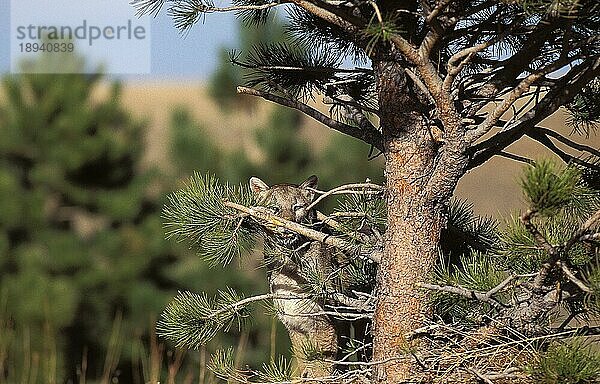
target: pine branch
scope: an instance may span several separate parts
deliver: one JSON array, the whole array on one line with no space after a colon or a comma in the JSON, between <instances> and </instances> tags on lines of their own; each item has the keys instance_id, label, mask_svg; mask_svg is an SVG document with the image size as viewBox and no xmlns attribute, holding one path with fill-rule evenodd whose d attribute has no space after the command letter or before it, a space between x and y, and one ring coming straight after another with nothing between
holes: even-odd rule
<instances>
[{"instance_id":1,"label":"pine branch","mask_svg":"<svg viewBox=\"0 0 600 384\"><path fill-rule=\"evenodd\" d=\"M572 101L565 106L571 115L566 123L572 127L572 131L580 134L584 134L589 137L591 131L596 131L600 123L600 78L596 78L586 85Z\"/></svg>"},{"instance_id":2,"label":"pine branch","mask_svg":"<svg viewBox=\"0 0 600 384\"><path fill-rule=\"evenodd\" d=\"M342 59L338 53L320 46L309 51L303 50L286 43L278 43L266 44L260 43L253 46L244 61L240 61L236 56L232 55L230 61L234 64L250 70L246 75L246 85L255 88L259 85L268 91L272 88L279 90L284 94L291 94L291 98L300 98L305 99L312 98L315 91L325 92L326 88L331 84L369 74L370 70L358 68L352 69L340 68Z\"/></svg>"},{"instance_id":3,"label":"pine branch","mask_svg":"<svg viewBox=\"0 0 600 384\"><path fill-rule=\"evenodd\" d=\"M557 20L554 20L548 15L541 17L533 29L524 33L527 40L521 43L521 48L505 60L501 69L494 73L493 77L489 79L492 89L487 87L482 91L486 93L493 92L497 92L507 87L507 83L516 78L522 73L527 70L530 64L540 53L549 37L556 29L560 28L562 23Z\"/></svg>"},{"instance_id":4,"label":"pine branch","mask_svg":"<svg viewBox=\"0 0 600 384\"><path fill-rule=\"evenodd\" d=\"M378 263L381 257L381 251L368 249L356 252L356 246L344 240L306 227L301 224L287 220L281 218L257 207L258 208L250 208L231 202L225 201L223 204L228 207L232 208L256 218L264 221L272 225L284 228L316 241L335 247L351 254L358 254L359 257L364 257Z\"/></svg>"},{"instance_id":5,"label":"pine branch","mask_svg":"<svg viewBox=\"0 0 600 384\"><path fill-rule=\"evenodd\" d=\"M300 67L298 66L288 66L280 65L282 66L266 65L250 65L236 60L231 62L239 66L250 69L257 69L267 71L282 71L303 72L314 71L326 73L330 74L337 73L365 73L366 71L358 68L354 69L334 67L308 68L305 66Z\"/></svg>"},{"instance_id":6,"label":"pine branch","mask_svg":"<svg viewBox=\"0 0 600 384\"><path fill-rule=\"evenodd\" d=\"M576 243L583 240L588 233L592 230L592 228L600 222L600 210L598 210L586 220L571 238L565 243L564 248L567 252ZM593 237L598 234L592 234Z\"/></svg>"},{"instance_id":7,"label":"pine branch","mask_svg":"<svg viewBox=\"0 0 600 384\"><path fill-rule=\"evenodd\" d=\"M356 239L358 241L362 243L369 243L373 241L367 234L359 233L354 232L350 233L342 226L342 224L333 219L331 216L335 216L335 213L329 216L327 216L321 212L317 210L317 220L328 226L336 231L345 235L352 239ZM365 215L359 214L361 218ZM357 212L351 212L354 214Z\"/></svg>"},{"instance_id":8,"label":"pine branch","mask_svg":"<svg viewBox=\"0 0 600 384\"><path fill-rule=\"evenodd\" d=\"M302 112L332 129L359 139L373 146L383 152L383 140L381 135L377 130L365 131L360 128L342 123L327 116L315 109L301 102L267 92L241 86L237 88L238 93L261 97L265 99L284 106L296 109Z\"/></svg>"},{"instance_id":9,"label":"pine branch","mask_svg":"<svg viewBox=\"0 0 600 384\"><path fill-rule=\"evenodd\" d=\"M350 308L365 312L374 312L374 302L369 299L364 300L362 299L356 299L339 292L337 292L332 295L332 299L337 302Z\"/></svg>"},{"instance_id":10,"label":"pine branch","mask_svg":"<svg viewBox=\"0 0 600 384\"><path fill-rule=\"evenodd\" d=\"M278 299L282 300L291 299L295 300L301 298L303 298L298 295L282 295L274 293L258 295L242 299L219 309L208 314L206 318L211 319L219 316L226 313L231 312L235 312L249 304L259 301L264 301L270 299Z\"/></svg>"},{"instance_id":11,"label":"pine branch","mask_svg":"<svg viewBox=\"0 0 600 384\"><path fill-rule=\"evenodd\" d=\"M341 117L357 125L362 131L377 131L377 129L365 115L361 109L363 108L350 97L342 94L341 96L333 98L326 98L323 100L324 104L331 104L341 109Z\"/></svg>"},{"instance_id":12,"label":"pine branch","mask_svg":"<svg viewBox=\"0 0 600 384\"><path fill-rule=\"evenodd\" d=\"M596 157L600 159L600 150L589 146L578 143L563 136L559 133L553 130L541 127L536 127L535 130L547 136L554 138L560 142L572 148L582 152L587 152Z\"/></svg>"},{"instance_id":13,"label":"pine branch","mask_svg":"<svg viewBox=\"0 0 600 384\"><path fill-rule=\"evenodd\" d=\"M572 335L589 336L593 336L600 335L600 326L595 327L584 326L580 327L567 329L558 329L551 331L553 335L554 334L565 337L571 337Z\"/></svg>"},{"instance_id":14,"label":"pine branch","mask_svg":"<svg viewBox=\"0 0 600 384\"><path fill-rule=\"evenodd\" d=\"M235 5L227 7L217 7L210 5L205 6L201 8L198 8L198 11L205 13L222 12L223 13L227 12L252 11L260 11L269 9L290 2L286 0L278 0L277 2L271 3L260 4L254 5L255 4L243 5Z\"/></svg>"},{"instance_id":15,"label":"pine branch","mask_svg":"<svg viewBox=\"0 0 600 384\"><path fill-rule=\"evenodd\" d=\"M174 342L179 346L187 346L195 349L211 340L221 329L228 330L235 321L241 327L244 319L250 315L246 308L249 304L273 299L280 300L291 300L295 301L309 298L310 294L284 294L270 293L244 298L229 288L226 292L221 290L216 298L210 299L205 294L200 295L189 292L180 292L164 311L158 324L157 329L160 335ZM354 303L359 308L367 308L364 303L360 303L357 299Z\"/></svg>"},{"instance_id":16,"label":"pine branch","mask_svg":"<svg viewBox=\"0 0 600 384\"><path fill-rule=\"evenodd\" d=\"M286 28L288 32L292 37L294 43L309 50L326 45L327 48L339 53L341 57L351 56L357 61L366 59L366 54L358 45L359 36L352 36L339 26L330 23L298 7L292 7L289 11L290 24Z\"/></svg>"},{"instance_id":17,"label":"pine branch","mask_svg":"<svg viewBox=\"0 0 600 384\"><path fill-rule=\"evenodd\" d=\"M382 194L384 190L382 186L375 184L367 182L368 183L362 183L348 184L337 187L330 190L326 192L324 192L307 207L305 208L307 211L313 208L324 199L332 195L337 194Z\"/></svg>"},{"instance_id":18,"label":"pine branch","mask_svg":"<svg viewBox=\"0 0 600 384\"><path fill-rule=\"evenodd\" d=\"M544 76L557 70L577 60L577 56L573 57L563 57L551 64L546 66L543 68L534 72L527 76L512 90L508 94L504 96L503 100L493 111L489 113L487 119L474 130L468 131L465 137L467 141L473 143L491 130L502 116L524 93L528 91L533 84Z\"/></svg>"},{"instance_id":19,"label":"pine branch","mask_svg":"<svg viewBox=\"0 0 600 384\"><path fill-rule=\"evenodd\" d=\"M339 106L345 109L345 116L348 120L353 121L359 126L365 124L367 128L362 129L377 129L367 118L362 111L363 111L379 115L379 110L360 104L347 95L341 95L339 96L325 96L322 102L327 105Z\"/></svg>"},{"instance_id":20,"label":"pine branch","mask_svg":"<svg viewBox=\"0 0 600 384\"><path fill-rule=\"evenodd\" d=\"M574 156L566 152L553 143L548 136L543 134L536 129L525 134L530 138L536 141L544 146L550 150L560 158L564 162L568 164L574 163L586 168L597 170L600 170L600 165L596 164L596 163L583 160L579 157Z\"/></svg>"},{"instance_id":21,"label":"pine branch","mask_svg":"<svg viewBox=\"0 0 600 384\"><path fill-rule=\"evenodd\" d=\"M454 0L442 0L438 2L437 2L436 6L430 11L432 12L426 12L426 16L425 19L426 23L430 23L438 17L438 15ZM425 7L426 9L429 7Z\"/></svg>"},{"instance_id":22,"label":"pine branch","mask_svg":"<svg viewBox=\"0 0 600 384\"><path fill-rule=\"evenodd\" d=\"M557 263L560 267L567 278L583 291L587 293L593 293L593 290L586 286L581 280L576 277L573 273L565 264L561 262L557 262Z\"/></svg>"},{"instance_id":23,"label":"pine branch","mask_svg":"<svg viewBox=\"0 0 600 384\"><path fill-rule=\"evenodd\" d=\"M595 77L600 75L600 58L592 60L586 60L572 69L556 83L553 87L535 107L514 123L503 131L471 147L469 150L472 156L467 169L474 168L482 164L520 138L534 129L538 123L556 111L566 103L570 102L581 88Z\"/></svg>"},{"instance_id":24,"label":"pine branch","mask_svg":"<svg viewBox=\"0 0 600 384\"><path fill-rule=\"evenodd\" d=\"M529 158L522 156L503 151L498 152L498 156L524 163L530 165L535 165L535 161Z\"/></svg>"},{"instance_id":25,"label":"pine branch","mask_svg":"<svg viewBox=\"0 0 600 384\"><path fill-rule=\"evenodd\" d=\"M442 232L441 247L444 255L451 255L451 258L467 256L473 251L485 253L496 248L498 244L497 222L489 217L480 217L475 214L473 210L473 205L465 201L455 199L452 200L448 209L448 217L447 228ZM462 258L460 264L462 264Z\"/></svg>"},{"instance_id":26,"label":"pine branch","mask_svg":"<svg viewBox=\"0 0 600 384\"><path fill-rule=\"evenodd\" d=\"M362 27L363 22L360 20L347 14L343 14L336 6L327 6L327 3L322 2L303 0L291 0L289 1L315 16L339 27L351 35L355 35L359 32L359 28Z\"/></svg>"},{"instance_id":27,"label":"pine branch","mask_svg":"<svg viewBox=\"0 0 600 384\"><path fill-rule=\"evenodd\" d=\"M533 237L537 244L543 249L547 251L549 255L554 256L558 254L556 247L552 246L548 241L538 229L532 222L531 220L538 212L534 210L529 209L523 213L520 218L523 224Z\"/></svg>"},{"instance_id":28,"label":"pine branch","mask_svg":"<svg viewBox=\"0 0 600 384\"><path fill-rule=\"evenodd\" d=\"M485 41L477 45L469 47L457 52L451 56L447 63L447 74L443 82L443 89L449 91L455 79L460 73L466 64L468 64L472 58L476 55L501 41L520 24L516 22L492 38Z\"/></svg>"},{"instance_id":29,"label":"pine branch","mask_svg":"<svg viewBox=\"0 0 600 384\"><path fill-rule=\"evenodd\" d=\"M254 201L254 196L250 191L248 186L233 187L229 185L221 185L217 179L209 175L193 174L185 188L169 195L169 202L163 209L163 216L168 238L175 237L178 241L186 240L197 253L212 266L219 264L226 265L235 257L247 252L251 247L255 234L252 229L243 225L242 218L237 211L229 209L222 204L223 200L228 199L251 205Z\"/></svg>"}]
</instances>

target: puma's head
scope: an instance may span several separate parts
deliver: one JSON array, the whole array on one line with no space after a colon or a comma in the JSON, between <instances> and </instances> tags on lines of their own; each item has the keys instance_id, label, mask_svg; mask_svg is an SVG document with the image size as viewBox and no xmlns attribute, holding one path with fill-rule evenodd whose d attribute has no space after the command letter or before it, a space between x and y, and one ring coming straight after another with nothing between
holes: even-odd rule
<instances>
[{"instance_id":1,"label":"puma's head","mask_svg":"<svg viewBox=\"0 0 600 384\"><path fill-rule=\"evenodd\" d=\"M299 185L291 184L277 184L270 187L264 182L258 178L254 177L250 178L250 186L257 199L259 205L268 208L276 215L287 220L298 222L304 222L312 220L313 213L306 210L313 200L316 193L312 190L317 188L318 180L317 176L313 175Z\"/></svg>"}]
</instances>

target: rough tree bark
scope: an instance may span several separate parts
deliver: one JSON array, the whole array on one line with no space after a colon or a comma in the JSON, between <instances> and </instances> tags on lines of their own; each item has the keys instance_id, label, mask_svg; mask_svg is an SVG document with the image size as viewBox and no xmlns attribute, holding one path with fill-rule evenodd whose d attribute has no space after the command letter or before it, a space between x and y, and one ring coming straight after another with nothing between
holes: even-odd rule
<instances>
[{"instance_id":1,"label":"rough tree bark","mask_svg":"<svg viewBox=\"0 0 600 384\"><path fill-rule=\"evenodd\" d=\"M449 143L439 142L426 120L418 102L419 96L408 86L407 75L397 62L381 62L374 66L378 81L378 91L382 131L384 136L385 171L387 192L387 210L388 224L384 247L384 253L378 272L376 289L378 301L374 319L374 362L384 362L376 365L374 380L378 383L427 382L416 361L409 352L415 347L426 349L425 345L410 345L404 335L422 326L431 314L425 291L418 288L417 284L429 280L435 263L439 255L438 245L441 231L446 223L446 209L459 178L466 170L467 158L461 150L452 157L447 154ZM442 175L445 182L432 185Z\"/></svg>"}]
</instances>

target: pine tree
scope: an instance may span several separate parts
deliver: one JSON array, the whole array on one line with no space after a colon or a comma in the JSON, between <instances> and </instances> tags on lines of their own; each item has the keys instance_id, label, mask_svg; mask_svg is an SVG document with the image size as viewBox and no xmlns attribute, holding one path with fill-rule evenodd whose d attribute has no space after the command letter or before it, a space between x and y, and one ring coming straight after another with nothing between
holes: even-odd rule
<instances>
[{"instance_id":1,"label":"pine tree","mask_svg":"<svg viewBox=\"0 0 600 384\"><path fill-rule=\"evenodd\" d=\"M539 226L557 227L557 222L536 222L568 202L558 197L574 191L574 165L597 171L599 152L538 124L562 107L570 113L573 130L589 134L599 115L598 93L600 8L596 1L483 1L477 0L400 2L351 0L342 2L293 0L286 2L255 0L234 1L231 7L218 7L208 0L168 3L177 28L188 31L204 13L237 12L250 24L260 24L271 11L285 5L289 9L288 30L295 38L291 44L254 44L242 66L253 69L245 87L238 87L238 93L256 96L303 112L328 127L366 142L385 156L386 232L381 256L371 243L378 261L377 296L373 340L374 382L431 381L431 371L423 362L436 345L413 336L431 323L436 306L429 300L430 280L438 259L441 234L449 218L452 194L460 177L496 155L533 164L532 156L515 155L506 149L521 137L529 137L551 150L571 166L564 173L542 164L524 179L545 182L547 189L524 183L531 209L520 217L523 227L518 235L539 253L537 278L525 285L533 296L522 304L535 310L529 319L522 310L515 309L513 331L532 336L543 331L535 324L545 310L532 315L555 295L555 304L569 301L551 288L551 283L565 280L587 294L595 292L575 272L568 255L577 243L595 241L596 214L578 218L579 230L558 237L539 231ZM504 303L491 296L506 288L499 284L486 292L470 292L483 306L500 310ZM332 115L325 115L305 102L319 94L336 103ZM473 272L496 265L467 255L458 263ZM141 13L158 13L166 1L149 0L137 3ZM566 189L555 189L548 181L560 180ZM356 67L343 66L347 60L354 60ZM484 336L489 324L474 334ZM482 375L475 366L471 376ZM489 269L490 276L502 276ZM465 293L464 287L451 292Z\"/></svg>"},{"instance_id":2,"label":"pine tree","mask_svg":"<svg viewBox=\"0 0 600 384\"><path fill-rule=\"evenodd\" d=\"M162 187L159 172L142 168L144 124L131 117L121 104L119 83L101 83L102 75L61 74L24 74L4 77L2 84L3 99L0 103L0 240L2 363L1 379L10 382L54 382L79 381L77 373L83 362L87 364L87 379L100 379L110 349L120 358L120 364L109 366L107 381L119 370L121 380L132 383L132 362L140 358L137 346L149 338L148 327L170 298L174 290L182 286L198 290L198 282L185 281L176 272L190 255L185 249L162 241L164 234L160 217ZM242 287L246 282L237 276L236 280Z\"/></svg>"}]
</instances>

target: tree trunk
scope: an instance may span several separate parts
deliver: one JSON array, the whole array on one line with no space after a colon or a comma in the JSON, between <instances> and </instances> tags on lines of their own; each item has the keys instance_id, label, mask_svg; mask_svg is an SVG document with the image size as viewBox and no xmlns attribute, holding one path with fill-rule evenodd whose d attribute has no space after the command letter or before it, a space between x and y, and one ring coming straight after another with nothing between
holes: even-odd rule
<instances>
[{"instance_id":1,"label":"tree trunk","mask_svg":"<svg viewBox=\"0 0 600 384\"><path fill-rule=\"evenodd\" d=\"M379 266L376 289L378 302L374 318L374 349L373 360L384 362L375 366L374 383L428 382L419 374L416 362L409 352L424 346L410 345L404 336L409 332L424 325L431 314L426 292L418 288L416 284L429 280L439 253L438 249L441 229L446 225L446 209L458 178L455 174L450 182L443 185L431 186L432 178L439 163L441 143L436 140L423 116L415 93L407 84L404 72L393 61L375 64L377 78L382 128L385 142L388 227L386 233L383 258Z\"/></svg>"}]
</instances>

